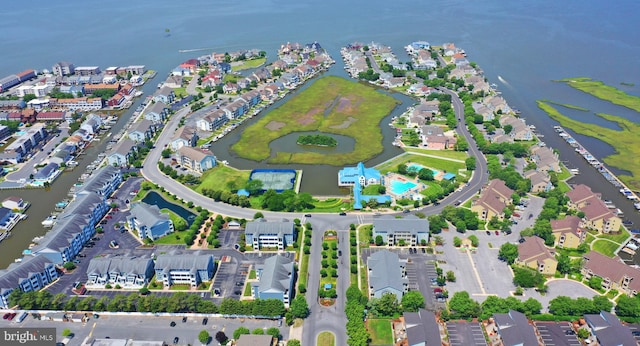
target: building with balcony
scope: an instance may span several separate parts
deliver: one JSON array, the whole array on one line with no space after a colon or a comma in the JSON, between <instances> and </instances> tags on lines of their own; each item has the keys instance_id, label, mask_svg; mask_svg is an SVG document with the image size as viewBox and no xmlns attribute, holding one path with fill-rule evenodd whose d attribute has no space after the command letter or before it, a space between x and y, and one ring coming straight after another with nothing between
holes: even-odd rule
<instances>
[{"instance_id":1,"label":"building with balcony","mask_svg":"<svg viewBox=\"0 0 640 346\"><path fill-rule=\"evenodd\" d=\"M292 246L295 241L297 236L294 222L283 218L281 221L274 221L268 222L264 218L260 218L254 221L247 222L245 230L245 234L246 244L251 246L255 250L259 250L262 248L270 248L280 250L284 250L287 246Z\"/></svg>"},{"instance_id":2,"label":"building with balcony","mask_svg":"<svg viewBox=\"0 0 640 346\"><path fill-rule=\"evenodd\" d=\"M412 215L408 215L400 220L392 216L383 216L375 218L373 222L373 241L379 236L382 237L383 243L388 246L419 246L429 241L429 221L426 219L421 219Z\"/></svg>"},{"instance_id":3,"label":"building with balcony","mask_svg":"<svg viewBox=\"0 0 640 346\"><path fill-rule=\"evenodd\" d=\"M181 254L183 255L162 254L158 255L155 265L155 273L156 281L160 281L167 287L177 284L184 285L189 285L193 288L197 288L200 283L211 281L216 269L213 255L204 255L197 253Z\"/></svg>"}]
</instances>

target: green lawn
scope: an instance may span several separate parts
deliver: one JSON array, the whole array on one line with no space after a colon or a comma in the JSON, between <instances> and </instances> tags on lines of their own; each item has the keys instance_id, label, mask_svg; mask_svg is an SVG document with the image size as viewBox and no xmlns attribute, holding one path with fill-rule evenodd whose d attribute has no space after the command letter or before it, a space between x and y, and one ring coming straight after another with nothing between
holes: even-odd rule
<instances>
[{"instance_id":1,"label":"green lawn","mask_svg":"<svg viewBox=\"0 0 640 346\"><path fill-rule=\"evenodd\" d=\"M306 89L293 97L285 104L267 113L256 122L245 129L240 138L231 148L237 155L250 160L284 164L292 163L309 164L327 164L341 166L367 160L383 151L380 120L390 113L398 103L393 97L377 92L374 88L339 77L330 76L318 79ZM301 131L315 131L343 135L354 138L356 142L354 151L346 153L293 152L277 152L274 157L268 145L271 141L291 133Z\"/></svg>"},{"instance_id":2,"label":"green lawn","mask_svg":"<svg viewBox=\"0 0 640 346\"><path fill-rule=\"evenodd\" d=\"M245 290L244 288L243 296L250 297L252 294L252 285L249 283L245 283Z\"/></svg>"},{"instance_id":3,"label":"green lawn","mask_svg":"<svg viewBox=\"0 0 640 346\"><path fill-rule=\"evenodd\" d=\"M370 345L393 345L393 337L391 325L390 321L385 319L369 319L367 322L369 332L371 337L371 341Z\"/></svg>"},{"instance_id":4,"label":"green lawn","mask_svg":"<svg viewBox=\"0 0 640 346\"><path fill-rule=\"evenodd\" d=\"M181 221L182 219L185 223L187 221L169 209L165 208L164 208L160 210L160 212L168 214L170 219L173 223L174 225Z\"/></svg>"},{"instance_id":5,"label":"green lawn","mask_svg":"<svg viewBox=\"0 0 640 346\"><path fill-rule=\"evenodd\" d=\"M252 279L256 279L256 272L255 270L251 270L249 273L249 277L250 281Z\"/></svg>"},{"instance_id":6,"label":"green lawn","mask_svg":"<svg viewBox=\"0 0 640 346\"><path fill-rule=\"evenodd\" d=\"M606 240L598 239L599 240L595 240L592 244L592 248L593 250L605 255L609 257L614 257L614 251L618 248L620 244L614 243L611 242Z\"/></svg>"},{"instance_id":7,"label":"green lawn","mask_svg":"<svg viewBox=\"0 0 640 346\"><path fill-rule=\"evenodd\" d=\"M330 332L321 332L318 336L316 345L319 346L335 346L335 339L334 335Z\"/></svg>"},{"instance_id":8,"label":"green lawn","mask_svg":"<svg viewBox=\"0 0 640 346\"><path fill-rule=\"evenodd\" d=\"M243 187L248 180L251 172L247 170L238 170L234 168L223 165L218 165L215 167L205 172L202 177L201 182L195 189L196 191L201 193L203 189L219 190L224 191L229 191L233 189L238 189Z\"/></svg>"},{"instance_id":9,"label":"green lawn","mask_svg":"<svg viewBox=\"0 0 640 346\"><path fill-rule=\"evenodd\" d=\"M240 61L240 64L236 65L237 64L232 64L232 71L235 72L253 68L256 68L262 65L266 62L266 57L262 58L261 58L246 60Z\"/></svg>"},{"instance_id":10,"label":"green lawn","mask_svg":"<svg viewBox=\"0 0 640 346\"><path fill-rule=\"evenodd\" d=\"M183 245L185 244L184 239L185 236L186 238L187 232L185 231L181 232L174 232L170 234L155 240L153 244L178 244Z\"/></svg>"},{"instance_id":11,"label":"green lawn","mask_svg":"<svg viewBox=\"0 0 640 346\"><path fill-rule=\"evenodd\" d=\"M370 231L371 231L373 226L371 225L364 225L358 228L358 237L359 239L361 244L360 248L368 248L371 241Z\"/></svg>"},{"instance_id":12,"label":"green lawn","mask_svg":"<svg viewBox=\"0 0 640 346\"><path fill-rule=\"evenodd\" d=\"M325 200L313 200L314 209L310 209L309 211L320 212L339 212L343 210L347 210L352 208L348 202L344 202L342 198L330 198Z\"/></svg>"},{"instance_id":13,"label":"green lawn","mask_svg":"<svg viewBox=\"0 0 640 346\"><path fill-rule=\"evenodd\" d=\"M457 160L464 161L468 157L467 152L462 151L444 150L433 150L418 148L409 147L405 147L404 150L411 153L420 153L428 155Z\"/></svg>"},{"instance_id":14,"label":"green lawn","mask_svg":"<svg viewBox=\"0 0 640 346\"><path fill-rule=\"evenodd\" d=\"M630 236L629 232L627 231L623 228L621 228L621 232L617 234L601 234L596 237L599 239L608 239L620 244L624 243Z\"/></svg>"},{"instance_id":15,"label":"green lawn","mask_svg":"<svg viewBox=\"0 0 640 346\"><path fill-rule=\"evenodd\" d=\"M185 87L182 87L178 88L174 88L173 90L175 94L176 99L180 99L188 95Z\"/></svg>"},{"instance_id":16,"label":"green lawn","mask_svg":"<svg viewBox=\"0 0 640 346\"><path fill-rule=\"evenodd\" d=\"M460 169L466 168L465 163L438 158L423 156L409 153L400 156L375 167L383 174L390 172L396 172L398 165L410 162L419 164L436 170L449 172L452 173L457 174Z\"/></svg>"}]
</instances>

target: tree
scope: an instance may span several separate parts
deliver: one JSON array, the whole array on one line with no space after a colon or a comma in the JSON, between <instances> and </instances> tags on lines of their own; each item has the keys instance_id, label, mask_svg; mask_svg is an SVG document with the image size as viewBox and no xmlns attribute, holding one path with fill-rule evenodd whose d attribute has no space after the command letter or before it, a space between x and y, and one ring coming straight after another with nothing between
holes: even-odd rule
<instances>
[{"instance_id":1,"label":"tree","mask_svg":"<svg viewBox=\"0 0 640 346\"><path fill-rule=\"evenodd\" d=\"M76 265L72 262L69 261L69 262L64 263L63 267L67 270L70 271L76 268Z\"/></svg>"},{"instance_id":2,"label":"tree","mask_svg":"<svg viewBox=\"0 0 640 346\"><path fill-rule=\"evenodd\" d=\"M601 289L602 287L602 281L603 281L601 277L594 275L592 275L588 282L589 287L593 289Z\"/></svg>"},{"instance_id":3,"label":"tree","mask_svg":"<svg viewBox=\"0 0 640 346\"><path fill-rule=\"evenodd\" d=\"M210 335L206 330L202 330L198 335L198 340L203 344L205 344L209 343Z\"/></svg>"},{"instance_id":4,"label":"tree","mask_svg":"<svg viewBox=\"0 0 640 346\"><path fill-rule=\"evenodd\" d=\"M301 342L299 340L295 339L291 339L287 341L287 346L301 346Z\"/></svg>"},{"instance_id":5,"label":"tree","mask_svg":"<svg viewBox=\"0 0 640 346\"><path fill-rule=\"evenodd\" d=\"M66 328L62 331L62 336L65 337L70 336L72 333L70 329Z\"/></svg>"},{"instance_id":6,"label":"tree","mask_svg":"<svg viewBox=\"0 0 640 346\"><path fill-rule=\"evenodd\" d=\"M272 328L268 328L266 332L267 335L271 335L273 338L278 339L278 340L282 338L282 336L279 329L276 327L270 327Z\"/></svg>"},{"instance_id":7,"label":"tree","mask_svg":"<svg viewBox=\"0 0 640 346\"><path fill-rule=\"evenodd\" d=\"M640 298L636 297L630 297L626 295L621 295L618 299L615 311L618 316L627 317L635 317L640 316Z\"/></svg>"},{"instance_id":8,"label":"tree","mask_svg":"<svg viewBox=\"0 0 640 346\"><path fill-rule=\"evenodd\" d=\"M264 330L261 328L255 328L252 332L253 335L264 335Z\"/></svg>"},{"instance_id":9,"label":"tree","mask_svg":"<svg viewBox=\"0 0 640 346\"><path fill-rule=\"evenodd\" d=\"M470 298L468 292L464 291L457 291L449 301L449 308L451 311L451 318L456 319L461 319L474 318L479 316L481 309L479 304L474 300Z\"/></svg>"},{"instance_id":10,"label":"tree","mask_svg":"<svg viewBox=\"0 0 640 346\"><path fill-rule=\"evenodd\" d=\"M309 314L309 309L308 305L304 296L298 294L293 300L290 306L289 312L288 312L293 319L298 318L306 318Z\"/></svg>"},{"instance_id":11,"label":"tree","mask_svg":"<svg viewBox=\"0 0 640 346\"><path fill-rule=\"evenodd\" d=\"M399 164L397 167L397 171L399 174L406 175L408 170L408 168L406 164Z\"/></svg>"},{"instance_id":12,"label":"tree","mask_svg":"<svg viewBox=\"0 0 640 346\"><path fill-rule=\"evenodd\" d=\"M453 239L453 243L454 247L460 247L462 243L462 242L461 238L460 238L456 236Z\"/></svg>"},{"instance_id":13,"label":"tree","mask_svg":"<svg viewBox=\"0 0 640 346\"><path fill-rule=\"evenodd\" d=\"M221 344L226 344L227 340L228 342L228 338L226 335L223 331L218 331L215 336L216 341L217 341Z\"/></svg>"},{"instance_id":14,"label":"tree","mask_svg":"<svg viewBox=\"0 0 640 346\"><path fill-rule=\"evenodd\" d=\"M378 246L382 246L383 244L383 239L381 235L377 235L375 238L375 245Z\"/></svg>"},{"instance_id":15,"label":"tree","mask_svg":"<svg viewBox=\"0 0 640 346\"><path fill-rule=\"evenodd\" d=\"M389 293L384 293L379 299L373 300L372 305L374 309L378 312L380 316L392 316L399 311L399 305L395 294Z\"/></svg>"},{"instance_id":16,"label":"tree","mask_svg":"<svg viewBox=\"0 0 640 346\"><path fill-rule=\"evenodd\" d=\"M456 280L455 273L452 271L447 271L446 274L446 280L450 282L455 282Z\"/></svg>"},{"instance_id":17,"label":"tree","mask_svg":"<svg viewBox=\"0 0 640 346\"><path fill-rule=\"evenodd\" d=\"M163 150L162 149L161 156L164 158L169 158L171 155L171 150L168 148L167 148Z\"/></svg>"},{"instance_id":18,"label":"tree","mask_svg":"<svg viewBox=\"0 0 640 346\"><path fill-rule=\"evenodd\" d=\"M476 166L476 158L472 156L465 159L466 170L471 171L475 170Z\"/></svg>"},{"instance_id":19,"label":"tree","mask_svg":"<svg viewBox=\"0 0 640 346\"><path fill-rule=\"evenodd\" d=\"M535 287L539 286L540 284L544 283L544 277L537 271L529 268L523 267L515 267L514 270L514 276L513 281L514 285L526 288Z\"/></svg>"},{"instance_id":20,"label":"tree","mask_svg":"<svg viewBox=\"0 0 640 346\"><path fill-rule=\"evenodd\" d=\"M240 335L246 335L250 334L250 330L248 328L244 327L238 327L233 333L233 337L236 341L239 337L240 339Z\"/></svg>"},{"instance_id":21,"label":"tree","mask_svg":"<svg viewBox=\"0 0 640 346\"><path fill-rule=\"evenodd\" d=\"M263 190L263 183L261 180L255 179L253 180L249 180L245 185L245 190L251 195L255 195L259 193L259 192Z\"/></svg>"},{"instance_id":22,"label":"tree","mask_svg":"<svg viewBox=\"0 0 640 346\"><path fill-rule=\"evenodd\" d=\"M409 291L402 296L401 303L403 311L416 312L421 308L425 307L424 297L421 292L417 291Z\"/></svg>"},{"instance_id":23,"label":"tree","mask_svg":"<svg viewBox=\"0 0 640 346\"><path fill-rule=\"evenodd\" d=\"M563 274L566 274L570 272L571 268L571 262L569 257L565 254L560 254L557 259L558 263L557 264L557 271Z\"/></svg>"},{"instance_id":24,"label":"tree","mask_svg":"<svg viewBox=\"0 0 640 346\"><path fill-rule=\"evenodd\" d=\"M432 170L427 168L422 168L418 173L418 178L422 180L433 181L434 179L434 174Z\"/></svg>"},{"instance_id":25,"label":"tree","mask_svg":"<svg viewBox=\"0 0 640 346\"><path fill-rule=\"evenodd\" d=\"M579 328L577 334L577 336L581 339L587 339L590 335L591 334L589 330L586 328Z\"/></svg>"},{"instance_id":26,"label":"tree","mask_svg":"<svg viewBox=\"0 0 640 346\"><path fill-rule=\"evenodd\" d=\"M540 302L533 298L529 298L523 302L522 305L523 310L522 312L526 314L524 315L531 316L537 314L539 314L542 309L542 305Z\"/></svg>"},{"instance_id":27,"label":"tree","mask_svg":"<svg viewBox=\"0 0 640 346\"><path fill-rule=\"evenodd\" d=\"M479 245L479 240L477 236L473 235L472 235L467 238L471 241L472 246L477 248Z\"/></svg>"},{"instance_id":28,"label":"tree","mask_svg":"<svg viewBox=\"0 0 640 346\"><path fill-rule=\"evenodd\" d=\"M518 257L518 249L517 245L510 243L505 243L500 247L498 259L505 261L510 265L514 263L516 258Z\"/></svg>"},{"instance_id":29,"label":"tree","mask_svg":"<svg viewBox=\"0 0 640 346\"><path fill-rule=\"evenodd\" d=\"M264 216L261 212L257 212L255 213L253 218L255 219L264 218Z\"/></svg>"},{"instance_id":30,"label":"tree","mask_svg":"<svg viewBox=\"0 0 640 346\"><path fill-rule=\"evenodd\" d=\"M595 296L594 296L592 300L593 300L594 309L598 311L604 311L611 312L611 311L613 307L613 303L605 296L601 296L597 295Z\"/></svg>"}]
</instances>

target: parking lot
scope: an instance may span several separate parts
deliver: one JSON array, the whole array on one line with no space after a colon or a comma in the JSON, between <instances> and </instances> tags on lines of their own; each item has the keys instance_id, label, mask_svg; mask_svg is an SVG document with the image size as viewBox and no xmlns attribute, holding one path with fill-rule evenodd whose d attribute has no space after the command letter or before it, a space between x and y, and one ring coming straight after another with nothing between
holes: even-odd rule
<instances>
[{"instance_id":1,"label":"parking lot","mask_svg":"<svg viewBox=\"0 0 640 346\"><path fill-rule=\"evenodd\" d=\"M467 345L483 346L487 345L481 324L472 322L447 322L446 324L447 330L449 334L450 346L469 346Z\"/></svg>"},{"instance_id":2,"label":"parking lot","mask_svg":"<svg viewBox=\"0 0 640 346\"><path fill-rule=\"evenodd\" d=\"M571 328L569 322L563 322L559 323L553 322L534 322L545 345L564 346L577 346L581 345L580 341L578 340L575 332Z\"/></svg>"},{"instance_id":3,"label":"parking lot","mask_svg":"<svg viewBox=\"0 0 640 346\"><path fill-rule=\"evenodd\" d=\"M629 324L628 326L637 342L640 343L640 324Z\"/></svg>"},{"instance_id":4,"label":"parking lot","mask_svg":"<svg viewBox=\"0 0 640 346\"><path fill-rule=\"evenodd\" d=\"M233 249L236 244L238 244L238 241L241 233L243 233L243 230L234 230L224 229L219 232L218 238L220 242L221 247L225 248L229 248Z\"/></svg>"}]
</instances>

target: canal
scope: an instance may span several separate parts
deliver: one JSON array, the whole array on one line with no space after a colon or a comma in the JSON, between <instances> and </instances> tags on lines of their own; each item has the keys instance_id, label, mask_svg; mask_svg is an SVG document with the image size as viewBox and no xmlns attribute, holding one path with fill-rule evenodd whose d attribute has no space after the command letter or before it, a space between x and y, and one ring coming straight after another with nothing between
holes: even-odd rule
<instances>
[{"instance_id":1,"label":"canal","mask_svg":"<svg viewBox=\"0 0 640 346\"><path fill-rule=\"evenodd\" d=\"M109 139L103 137L101 140L92 142L83 155L77 159L78 165L74 170L65 172L56 179L48 189L28 189L0 190L0 201L10 196L17 196L30 203L30 207L26 212L28 218L18 223L14 228L11 236L0 243L0 268L5 268L16 259L22 257L22 251L28 247L33 238L44 235L48 230L42 226L41 222L53 212L56 203L68 197L69 190L86 170L87 166L95 160L99 154L105 152ZM144 97L137 98L133 105L121 115L117 122L110 130L112 134L117 134L123 129L135 110L143 101ZM156 90L154 80L149 80L142 89L147 96L151 94Z\"/></svg>"}]
</instances>

